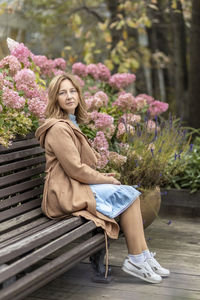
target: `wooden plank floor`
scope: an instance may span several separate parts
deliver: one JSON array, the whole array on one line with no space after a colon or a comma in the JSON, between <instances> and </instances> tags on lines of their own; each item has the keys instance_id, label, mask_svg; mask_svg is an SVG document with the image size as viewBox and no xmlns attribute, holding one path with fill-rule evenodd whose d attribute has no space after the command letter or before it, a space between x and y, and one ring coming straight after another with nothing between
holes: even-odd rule
<instances>
[{"instance_id":1,"label":"wooden plank floor","mask_svg":"<svg viewBox=\"0 0 200 300\"><path fill-rule=\"evenodd\" d=\"M82 262L52 282L25 298L25 300L62 300L66 299L75 300L98 300L102 299L125 300L133 299L140 300L181 300L200 299L200 218L189 218L173 217L169 226L167 224L169 220L165 217L159 217L154 222L145 232L149 247L151 251L156 251L158 260L162 265L170 269L172 275L168 278L166 278L159 284L151 284L145 283L125 273L120 269L127 252L123 236L111 244L109 252L109 262L112 266L113 281L109 284L98 284L91 281L92 272L88 261Z\"/></svg>"}]
</instances>

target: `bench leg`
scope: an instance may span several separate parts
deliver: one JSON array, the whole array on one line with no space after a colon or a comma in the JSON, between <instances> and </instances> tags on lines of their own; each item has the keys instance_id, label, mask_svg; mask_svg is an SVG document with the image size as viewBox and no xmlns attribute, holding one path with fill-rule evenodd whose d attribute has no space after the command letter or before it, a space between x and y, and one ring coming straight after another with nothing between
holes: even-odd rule
<instances>
[{"instance_id":1,"label":"bench leg","mask_svg":"<svg viewBox=\"0 0 200 300\"><path fill-rule=\"evenodd\" d=\"M99 251L91 256L90 255L90 260L93 270L94 276L93 274L92 281L99 283L110 283L111 279L112 281L111 272L111 268L112 267L108 266L108 271L107 278L105 278L106 267L104 263L105 253L106 255L106 249L104 248ZM96 232L96 231L92 234L94 235Z\"/></svg>"}]
</instances>

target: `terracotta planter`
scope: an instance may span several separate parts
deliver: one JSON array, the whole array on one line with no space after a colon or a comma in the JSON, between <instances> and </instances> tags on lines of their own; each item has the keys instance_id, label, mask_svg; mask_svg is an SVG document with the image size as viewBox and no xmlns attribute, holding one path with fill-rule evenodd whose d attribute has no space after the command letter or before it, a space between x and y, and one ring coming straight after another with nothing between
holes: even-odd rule
<instances>
[{"instance_id":1,"label":"terracotta planter","mask_svg":"<svg viewBox=\"0 0 200 300\"><path fill-rule=\"evenodd\" d=\"M145 191L140 197L141 203L141 209L144 227L145 228L149 226L158 215L160 208L161 202L161 198L160 189L161 188L157 187L154 189Z\"/></svg>"}]
</instances>

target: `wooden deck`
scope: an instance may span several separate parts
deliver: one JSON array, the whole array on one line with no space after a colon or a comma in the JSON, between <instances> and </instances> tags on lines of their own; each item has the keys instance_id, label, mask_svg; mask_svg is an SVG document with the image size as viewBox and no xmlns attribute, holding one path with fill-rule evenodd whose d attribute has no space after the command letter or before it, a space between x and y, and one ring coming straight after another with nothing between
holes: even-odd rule
<instances>
[{"instance_id":1,"label":"wooden deck","mask_svg":"<svg viewBox=\"0 0 200 300\"><path fill-rule=\"evenodd\" d=\"M109 262L112 266L113 281L109 284L99 284L91 282L91 268L88 261L84 261L55 280L44 287L35 292L30 296L25 298L25 300L67 300L98 300L103 299L126 300L132 299L141 300L181 300L200 299L200 218L189 218L173 217L170 225L167 225L169 219L165 217L159 217L154 222L145 232L150 250L157 252L157 258L160 263L171 270L171 276L165 279L159 284L151 284L145 283L125 273L121 270L121 266L124 259L127 254L124 238L123 237L111 244L109 252Z\"/></svg>"}]
</instances>

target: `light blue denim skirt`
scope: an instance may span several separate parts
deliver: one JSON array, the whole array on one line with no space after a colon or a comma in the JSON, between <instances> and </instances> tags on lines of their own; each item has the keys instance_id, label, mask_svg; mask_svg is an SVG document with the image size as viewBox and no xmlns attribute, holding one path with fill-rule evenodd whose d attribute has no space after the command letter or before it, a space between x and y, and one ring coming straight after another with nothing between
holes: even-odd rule
<instances>
[{"instance_id":1,"label":"light blue denim skirt","mask_svg":"<svg viewBox=\"0 0 200 300\"><path fill-rule=\"evenodd\" d=\"M96 200L96 210L101 213L109 217L110 218L114 218L116 217L126 210L137 198L141 193L138 191L132 186L125 185L103 184L90 184L90 188L91 188Z\"/></svg>"}]
</instances>

